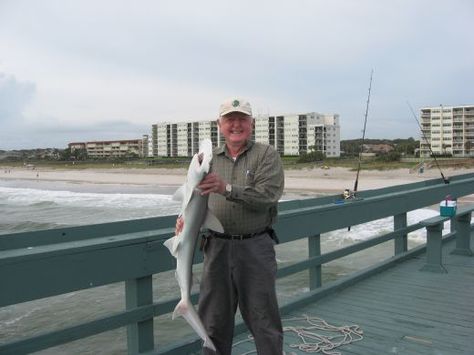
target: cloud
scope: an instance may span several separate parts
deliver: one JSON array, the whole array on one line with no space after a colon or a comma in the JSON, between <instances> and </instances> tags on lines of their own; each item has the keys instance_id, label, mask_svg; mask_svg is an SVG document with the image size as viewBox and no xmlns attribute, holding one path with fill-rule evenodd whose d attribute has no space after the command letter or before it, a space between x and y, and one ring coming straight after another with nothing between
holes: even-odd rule
<instances>
[{"instance_id":1,"label":"cloud","mask_svg":"<svg viewBox=\"0 0 474 355\"><path fill-rule=\"evenodd\" d=\"M26 147L30 147L30 143L28 137L25 113L28 107L34 99L36 94L36 86L33 82L17 80L15 76L0 72L0 149L9 149Z\"/></svg>"},{"instance_id":2,"label":"cloud","mask_svg":"<svg viewBox=\"0 0 474 355\"><path fill-rule=\"evenodd\" d=\"M20 129L11 129L8 135L0 131L0 145L23 143L29 145L49 144L63 145L66 140L108 139L112 133L121 136L121 126L138 135L149 133L151 124L162 121L189 121L214 119L221 99L235 95L248 97L257 113L283 114L314 111L340 114L342 139L359 137L363 122L370 70L375 69L373 89L367 131L369 137L393 138L416 134L417 128L405 104L408 99L416 109L423 106L473 104L470 84L474 79L474 47L466 44L474 41L471 22L474 8L472 1L454 0L449 3L437 0L382 2L374 0L347 1L343 0L310 0L286 1L272 0L227 2L218 0L205 0L194 2L144 0L137 3L126 0L73 0L67 1L45 0L40 2L0 1L0 72L11 73L1 77L0 120ZM50 138L46 140L46 127L50 132ZM5 84L9 97L4 96Z\"/></svg>"},{"instance_id":3,"label":"cloud","mask_svg":"<svg viewBox=\"0 0 474 355\"><path fill-rule=\"evenodd\" d=\"M36 93L35 83L18 81L13 75L9 75L0 72L0 122L2 125L9 124L16 124L23 119L23 113L27 106L32 100ZM7 126L3 126L3 130L7 128Z\"/></svg>"}]
</instances>

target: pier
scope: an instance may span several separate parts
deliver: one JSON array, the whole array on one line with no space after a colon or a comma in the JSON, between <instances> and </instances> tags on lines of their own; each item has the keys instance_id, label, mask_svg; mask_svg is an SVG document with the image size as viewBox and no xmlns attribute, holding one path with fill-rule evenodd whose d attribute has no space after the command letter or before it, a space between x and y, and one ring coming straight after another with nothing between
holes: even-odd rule
<instances>
[{"instance_id":1,"label":"pier","mask_svg":"<svg viewBox=\"0 0 474 355\"><path fill-rule=\"evenodd\" d=\"M438 204L448 195L458 199L474 193L474 173L454 176L447 185L440 179L359 192L355 199L343 200L338 196L281 202L276 230L282 245L297 240L306 240L307 257L297 262L279 267L278 279L289 278L302 271L308 270L307 290L280 305L285 327L290 327L303 315L318 317L335 326L356 325L362 330L361 339L334 349L344 354L471 354L474 347L474 309L471 304L474 293L474 260L471 247L473 240L471 218L473 206L468 204L461 206L453 217L435 217L408 225L406 216L410 211ZM171 312L178 300L155 301L154 296L155 276L174 269L176 263L162 243L173 234L176 216L163 217L5 235L0 235L0 308L119 282L124 282L124 310L51 331L40 331L30 336L17 335L14 339L0 340L0 354L25 354L54 348L78 340L87 343L88 337L117 329L126 329L126 354L198 354L202 342L194 335L169 343L156 342L156 336L161 330L156 318ZM322 266L332 261L382 244L392 243L393 252L391 256L363 269L328 282L323 282ZM326 253L321 253L321 241L327 233L387 217L393 217L393 230L375 235L369 239ZM236 326L234 354L244 354L255 349L244 324L239 321ZM422 229L427 231L427 243L410 249L408 245L408 234ZM294 345L302 342L292 333L285 333L285 353L306 354ZM442 236L442 227L448 220L452 223L450 232ZM200 263L200 253L196 253L196 264ZM96 353L108 353L105 348Z\"/></svg>"}]
</instances>

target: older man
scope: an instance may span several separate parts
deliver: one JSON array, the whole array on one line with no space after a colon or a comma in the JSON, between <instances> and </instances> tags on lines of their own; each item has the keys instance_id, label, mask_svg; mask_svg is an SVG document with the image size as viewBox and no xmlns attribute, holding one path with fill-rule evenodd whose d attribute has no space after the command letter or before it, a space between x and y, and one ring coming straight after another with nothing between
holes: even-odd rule
<instances>
[{"instance_id":1,"label":"older man","mask_svg":"<svg viewBox=\"0 0 474 355\"><path fill-rule=\"evenodd\" d=\"M271 227L277 215L277 204L283 192L284 184L283 168L278 154L271 146L251 141L253 122L251 106L245 99L233 98L224 102L220 107L220 116L217 122L221 132L225 138L225 145L215 149L210 173L205 177L199 186L203 194L209 194L209 205L224 227L224 235L209 230L203 241L204 263L199 302L199 314L212 340L216 346L218 354L231 355L235 313L238 305L247 326L254 337L258 355L273 355L282 354L283 335L275 289L275 279L277 267L274 248L275 235ZM206 354L213 353L208 349L204 349Z\"/></svg>"}]
</instances>

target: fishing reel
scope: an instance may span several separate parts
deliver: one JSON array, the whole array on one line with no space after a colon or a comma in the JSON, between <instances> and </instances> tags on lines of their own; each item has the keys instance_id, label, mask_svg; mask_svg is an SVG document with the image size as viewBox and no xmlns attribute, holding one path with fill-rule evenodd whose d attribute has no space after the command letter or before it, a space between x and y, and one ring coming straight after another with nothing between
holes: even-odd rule
<instances>
[{"instance_id":1,"label":"fishing reel","mask_svg":"<svg viewBox=\"0 0 474 355\"><path fill-rule=\"evenodd\" d=\"M349 189L345 189L342 195L341 194L342 199L347 200L355 198L355 192L354 192Z\"/></svg>"}]
</instances>

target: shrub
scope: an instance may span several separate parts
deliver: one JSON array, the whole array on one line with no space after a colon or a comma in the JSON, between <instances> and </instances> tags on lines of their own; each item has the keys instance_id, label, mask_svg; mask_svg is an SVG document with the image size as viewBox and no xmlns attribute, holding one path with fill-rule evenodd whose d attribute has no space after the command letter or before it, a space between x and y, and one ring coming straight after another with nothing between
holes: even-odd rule
<instances>
[{"instance_id":1,"label":"shrub","mask_svg":"<svg viewBox=\"0 0 474 355\"><path fill-rule=\"evenodd\" d=\"M298 163L305 163L321 161L325 158L325 155L320 151L310 151L312 152L304 153L299 156Z\"/></svg>"}]
</instances>

